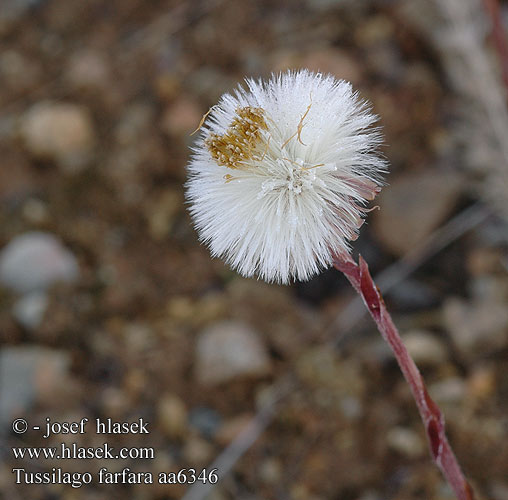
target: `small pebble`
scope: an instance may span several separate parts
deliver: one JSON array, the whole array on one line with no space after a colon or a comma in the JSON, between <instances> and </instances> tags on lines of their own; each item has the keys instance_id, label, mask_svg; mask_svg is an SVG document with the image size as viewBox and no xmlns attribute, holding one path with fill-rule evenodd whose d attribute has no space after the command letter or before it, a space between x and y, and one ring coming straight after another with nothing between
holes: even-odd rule
<instances>
[{"instance_id":1,"label":"small pebble","mask_svg":"<svg viewBox=\"0 0 508 500\"><path fill-rule=\"evenodd\" d=\"M69 83L75 88L89 90L99 90L105 88L111 81L111 74L107 62L100 52L87 49L72 54L66 72L66 77Z\"/></svg>"},{"instance_id":2,"label":"small pebble","mask_svg":"<svg viewBox=\"0 0 508 500\"><path fill-rule=\"evenodd\" d=\"M270 458L261 462L259 473L260 479L264 482L270 484L274 484L278 483L281 479L284 473L284 469L280 461L274 458Z\"/></svg>"},{"instance_id":3,"label":"small pebble","mask_svg":"<svg viewBox=\"0 0 508 500\"><path fill-rule=\"evenodd\" d=\"M57 282L73 282L77 280L79 275L79 267L75 257L53 234L41 232L28 232L13 238L0 252L0 285L20 293L45 290Z\"/></svg>"},{"instance_id":4,"label":"small pebble","mask_svg":"<svg viewBox=\"0 0 508 500\"><path fill-rule=\"evenodd\" d=\"M47 205L43 202L35 198L30 198L24 203L23 208L23 215L26 220L30 223L36 225L43 224L49 221L49 214Z\"/></svg>"},{"instance_id":5,"label":"small pebble","mask_svg":"<svg viewBox=\"0 0 508 500\"><path fill-rule=\"evenodd\" d=\"M495 301L493 297L487 300L480 299L468 302L454 297L446 300L443 307L443 315L444 323L451 336L456 347L465 357L475 357L482 354L496 351L508 345L508 309L502 297Z\"/></svg>"},{"instance_id":6,"label":"small pebble","mask_svg":"<svg viewBox=\"0 0 508 500\"><path fill-rule=\"evenodd\" d=\"M217 412L212 409L203 407L199 407L191 410L189 414L189 424L206 437L213 437L222 423L221 416Z\"/></svg>"},{"instance_id":7,"label":"small pebble","mask_svg":"<svg viewBox=\"0 0 508 500\"><path fill-rule=\"evenodd\" d=\"M69 378L68 370L70 365L70 359L67 353L60 351L34 346L13 346L0 349L0 430L6 425L10 424L10 419L16 415L26 416L30 408L36 401L55 396Z\"/></svg>"},{"instance_id":8,"label":"small pebble","mask_svg":"<svg viewBox=\"0 0 508 500\"><path fill-rule=\"evenodd\" d=\"M175 395L171 394L165 394L159 401L157 410L159 426L166 435L170 438L180 437L184 435L187 425L187 410L183 401Z\"/></svg>"},{"instance_id":9,"label":"small pebble","mask_svg":"<svg viewBox=\"0 0 508 500\"><path fill-rule=\"evenodd\" d=\"M48 298L46 293L35 291L36 292L27 293L14 304L13 311L13 315L20 324L26 328L32 330L37 328L41 323L48 305Z\"/></svg>"},{"instance_id":10,"label":"small pebble","mask_svg":"<svg viewBox=\"0 0 508 500\"><path fill-rule=\"evenodd\" d=\"M205 440L196 436L190 436L186 442L182 451L183 457L192 467L201 466L205 465L212 459L214 452L213 446Z\"/></svg>"},{"instance_id":11,"label":"small pebble","mask_svg":"<svg viewBox=\"0 0 508 500\"><path fill-rule=\"evenodd\" d=\"M391 449L409 458L416 458L422 455L425 450L424 444L420 436L412 429L403 427L394 427L388 431L386 438L387 442Z\"/></svg>"},{"instance_id":12,"label":"small pebble","mask_svg":"<svg viewBox=\"0 0 508 500\"><path fill-rule=\"evenodd\" d=\"M423 330L414 330L403 335L403 340L411 356L416 363L431 365L438 365L446 361L448 357L448 353L445 344L432 334Z\"/></svg>"},{"instance_id":13,"label":"small pebble","mask_svg":"<svg viewBox=\"0 0 508 500\"><path fill-rule=\"evenodd\" d=\"M259 334L246 323L235 321L224 321L213 325L201 332L198 338L196 349L196 359L195 364L196 376L199 382L206 385L213 385L229 381L238 377L258 377L268 375L271 369L270 362L266 349Z\"/></svg>"},{"instance_id":14,"label":"small pebble","mask_svg":"<svg viewBox=\"0 0 508 500\"><path fill-rule=\"evenodd\" d=\"M67 172L76 172L87 166L91 159L91 155L95 141L95 134L92 120L87 110L81 106L69 103L60 103L45 101L36 104L26 112L21 119L20 132L28 150L35 158L53 160Z\"/></svg>"},{"instance_id":15,"label":"small pebble","mask_svg":"<svg viewBox=\"0 0 508 500\"><path fill-rule=\"evenodd\" d=\"M429 392L432 398L438 403L444 403L457 404L464 400L467 390L465 382L461 378L455 377L451 377L445 380L432 384L429 388Z\"/></svg>"},{"instance_id":16,"label":"small pebble","mask_svg":"<svg viewBox=\"0 0 508 500\"><path fill-rule=\"evenodd\" d=\"M496 381L495 372L493 368L489 366L480 366L475 368L468 379L467 384L469 393L474 399L484 401L493 395L496 389Z\"/></svg>"}]
</instances>

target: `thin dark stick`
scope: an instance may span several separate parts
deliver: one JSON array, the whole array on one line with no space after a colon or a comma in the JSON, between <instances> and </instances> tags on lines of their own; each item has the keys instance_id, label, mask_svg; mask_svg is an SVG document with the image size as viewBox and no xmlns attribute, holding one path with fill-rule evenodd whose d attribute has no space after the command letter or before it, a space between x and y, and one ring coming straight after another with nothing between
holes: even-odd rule
<instances>
[{"instance_id":1,"label":"thin dark stick","mask_svg":"<svg viewBox=\"0 0 508 500\"><path fill-rule=\"evenodd\" d=\"M416 365L410 356L386 307L380 292L373 281L368 269L367 264L360 255L358 264L349 255L337 257L334 263L335 268L342 272L362 298L377 326L382 336L390 346L396 358L402 372L409 385L425 427L433 459L440 469L452 488L458 500L474 500L473 491L462 472L446 436L444 418L438 406L431 398L428 393L423 379Z\"/></svg>"},{"instance_id":2,"label":"thin dark stick","mask_svg":"<svg viewBox=\"0 0 508 500\"><path fill-rule=\"evenodd\" d=\"M210 471L216 469L219 480L222 480L232 469L236 463L253 444L265 430L271 422L276 414L276 411L280 403L291 393L294 388L296 383L291 374L285 376L280 378L270 389L271 395L256 415L239 434L233 441L207 468ZM197 481L186 492L181 500L203 500L215 485L211 483L201 483Z\"/></svg>"}]
</instances>

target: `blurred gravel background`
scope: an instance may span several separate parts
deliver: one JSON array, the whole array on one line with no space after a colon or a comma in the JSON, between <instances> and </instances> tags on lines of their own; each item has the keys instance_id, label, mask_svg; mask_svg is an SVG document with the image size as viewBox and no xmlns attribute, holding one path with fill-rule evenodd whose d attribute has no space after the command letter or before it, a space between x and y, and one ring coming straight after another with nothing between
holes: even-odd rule
<instances>
[{"instance_id":1,"label":"blurred gravel background","mask_svg":"<svg viewBox=\"0 0 508 500\"><path fill-rule=\"evenodd\" d=\"M91 485L76 489L60 485L15 485L12 468L96 471L101 467L159 472L207 466L240 433L272 394L275 381L290 378L291 391L274 409L271 423L208 498L215 500L385 500L452 500L452 494L431 461L416 408L392 356L369 321L355 321L348 334L335 324L353 296L344 278L333 269L308 283L282 287L240 278L198 244L183 202L183 186L191 133L212 104L246 76L267 76L273 71L305 67L350 80L373 104L385 133L391 172L388 186L377 201L382 209L372 213L355 247L378 273L430 239L435 230L479 200L489 215L465 234L443 234L452 242L434 255L422 252L419 269L397 283L386 297L389 307L448 422L450 440L480 499L508 500L508 225L502 211L507 202L506 95L481 2L444 0L438 5L425 0L277 0L273 1L195 0L0 0L0 498L45 500L178 499L186 493L185 485ZM14 435L9 424L19 415L34 423L100 418L132 422L142 417L151 423L151 434L108 437L111 446L154 446L156 458L150 461L14 461L10 446L54 446L63 441L98 447L105 439L90 432L81 437L57 436L45 441L37 434ZM508 21L508 3L503 2L500 14Z\"/></svg>"}]
</instances>

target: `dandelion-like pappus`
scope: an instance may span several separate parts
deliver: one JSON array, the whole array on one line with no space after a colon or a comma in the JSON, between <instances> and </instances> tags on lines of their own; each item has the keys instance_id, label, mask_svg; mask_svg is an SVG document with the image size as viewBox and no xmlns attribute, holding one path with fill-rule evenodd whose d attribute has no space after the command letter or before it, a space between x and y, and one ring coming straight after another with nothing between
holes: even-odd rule
<instances>
[{"instance_id":1,"label":"dandelion-like pappus","mask_svg":"<svg viewBox=\"0 0 508 500\"><path fill-rule=\"evenodd\" d=\"M324 268L332 265L334 256L350 252L349 241L355 240L366 213L366 203L374 198L378 191L386 164L376 151L380 138L379 130L371 127L377 118L347 82L305 70L273 76L268 82L247 80L247 89L240 88L233 94L225 94L204 118L199 139L188 167L190 178L187 185L187 196L191 213L201 240L209 246L213 255L220 257L245 276L258 276L267 281L287 283L292 279L307 280Z\"/></svg>"}]
</instances>

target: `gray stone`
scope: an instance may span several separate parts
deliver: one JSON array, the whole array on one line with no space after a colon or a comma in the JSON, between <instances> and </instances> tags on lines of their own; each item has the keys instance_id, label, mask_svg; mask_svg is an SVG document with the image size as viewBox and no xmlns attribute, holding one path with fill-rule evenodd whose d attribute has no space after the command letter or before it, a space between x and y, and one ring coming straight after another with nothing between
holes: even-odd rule
<instances>
[{"instance_id":1,"label":"gray stone","mask_svg":"<svg viewBox=\"0 0 508 500\"><path fill-rule=\"evenodd\" d=\"M37 399L42 399L54 393L66 379L70 360L69 356L64 352L35 346L14 346L0 349L0 430L7 430L11 423L11 419L17 416L27 418L27 412Z\"/></svg>"},{"instance_id":2,"label":"gray stone","mask_svg":"<svg viewBox=\"0 0 508 500\"><path fill-rule=\"evenodd\" d=\"M15 303L13 309L13 315L20 324L26 328L31 329L36 329L42 321L48 305L48 298L46 293L37 291L26 294Z\"/></svg>"},{"instance_id":3,"label":"gray stone","mask_svg":"<svg viewBox=\"0 0 508 500\"><path fill-rule=\"evenodd\" d=\"M266 375L270 373L270 360L261 338L256 331L246 324L238 321L226 321L215 324L201 332L198 339L196 349L196 362L195 367L197 380L202 384L211 385L229 381L237 377L257 377Z\"/></svg>"},{"instance_id":4,"label":"gray stone","mask_svg":"<svg viewBox=\"0 0 508 500\"><path fill-rule=\"evenodd\" d=\"M56 282L73 282L79 277L79 270L77 261L73 254L63 246L57 238L50 233L36 232L29 232L18 236L11 240L0 252L0 285L20 293L45 290Z\"/></svg>"}]
</instances>

